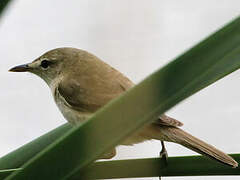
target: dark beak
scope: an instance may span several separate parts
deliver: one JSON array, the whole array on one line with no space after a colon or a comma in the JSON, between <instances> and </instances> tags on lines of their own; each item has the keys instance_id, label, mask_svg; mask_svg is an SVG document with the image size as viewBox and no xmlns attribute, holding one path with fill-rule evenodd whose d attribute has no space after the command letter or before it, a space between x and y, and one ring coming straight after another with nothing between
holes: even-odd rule
<instances>
[{"instance_id":1,"label":"dark beak","mask_svg":"<svg viewBox=\"0 0 240 180\"><path fill-rule=\"evenodd\" d=\"M9 71L12 72L25 72L29 71L30 67L29 68L28 64L24 64L22 65L16 66L10 69Z\"/></svg>"}]
</instances>

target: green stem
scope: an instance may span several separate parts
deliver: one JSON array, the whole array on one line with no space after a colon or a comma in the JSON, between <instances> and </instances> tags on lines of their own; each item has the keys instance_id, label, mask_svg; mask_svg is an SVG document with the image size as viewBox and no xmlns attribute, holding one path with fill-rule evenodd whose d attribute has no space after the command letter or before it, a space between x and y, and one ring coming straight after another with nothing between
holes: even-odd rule
<instances>
[{"instance_id":1,"label":"green stem","mask_svg":"<svg viewBox=\"0 0 240 180\"><path fill-rule=\"evenodd\" d=\"M163 161L159 158L139 159L123 160L107 161L97 162L82 170L75 174L75 176L71 178L71 180L88 179L100 179L123 178L134 178L147 177L170 176L199 176L222 175L240 175L240 168L233 168L202 156L186 156L184 157L169 157L167 166L165 166ZM231 155L236 161L240 162L240 154L233 154Z\"/></svg>"}]
</instances>

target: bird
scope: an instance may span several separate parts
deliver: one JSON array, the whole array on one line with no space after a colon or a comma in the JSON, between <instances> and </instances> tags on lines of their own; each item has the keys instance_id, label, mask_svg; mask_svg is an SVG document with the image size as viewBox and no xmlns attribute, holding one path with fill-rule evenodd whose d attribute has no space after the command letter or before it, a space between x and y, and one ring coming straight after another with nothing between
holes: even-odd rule
<instances>
[{"instance_id":1,"label":"bird","mask_svg":"<svg viewBox=\"0 0 240 180\"><path fill-rule=\"evenodd\" d=\"M50 88L56 104L67 121L73 125L76 125L85 121L90 117L98 110L112 100L134 86L133 82L120 72L109 65L96 56L84 50L68 47L64 47L51 50L45 53L33 61L29 63L13 67L8 71L15 72L29 72L38 76L44 80ZM180 128L183 124L183 123L175 119L164 114L160 114L158 118L154 119L153 122L145 126L140 130L130 135L118 145L131 145L154 139L161 141L162 145L161 156L167 158L167 153L163 142L174 142L203 155L229 166L236 168L239 164L230 156L211 145L193 136ZM100 157L102 159L110 159L116 155L116 148L113 148Z\"/></svg>"}]
</instances>

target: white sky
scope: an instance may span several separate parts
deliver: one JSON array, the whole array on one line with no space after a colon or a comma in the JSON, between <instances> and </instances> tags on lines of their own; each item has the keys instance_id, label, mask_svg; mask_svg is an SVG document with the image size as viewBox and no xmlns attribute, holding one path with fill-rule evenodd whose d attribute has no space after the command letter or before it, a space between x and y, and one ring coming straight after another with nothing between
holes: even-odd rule
<instances>
[{"instance_id":1,"label":"white sky","mask_svg":"<svg viewBox=\"0 0 240 180\"><path fill-rule=\"evenodd\" d=\"M56 107L46 84L36 76L25 73L8 73L8 69L13 66L31 61L46 51L58 47L68 46L85 49L93 53L125 74L136 83L180 54L235 17L240 14L240 1L236 0L203 0L199 1L183 0L130 0L113 1L107 0L75 0L71 1L53 0L34 1L26 0L24 1L15 1L0 20L0 81L1 92L0 99L1 105L0 112L1 116L0 127L0 157L64 123L64 119ZM232 74L189 98L172 109L167 113L183 122L185 130L228 153L235 153L240 152L240 145L238 141L240 137L239 127L240 123L240 93L240 87L239 83L240 73L239 71ZM116 159L125 158L141 158L158 156L160 148L160 142L154 141L130 147L119 147ZM168 143L167 147L169 156L191 155L195 153L179 145ZM226 180L230 177L173 177L162 179L195 180L209 179L214 180ZM240 177L231 177L233 180Z\"/></svg>"}]
</instances>

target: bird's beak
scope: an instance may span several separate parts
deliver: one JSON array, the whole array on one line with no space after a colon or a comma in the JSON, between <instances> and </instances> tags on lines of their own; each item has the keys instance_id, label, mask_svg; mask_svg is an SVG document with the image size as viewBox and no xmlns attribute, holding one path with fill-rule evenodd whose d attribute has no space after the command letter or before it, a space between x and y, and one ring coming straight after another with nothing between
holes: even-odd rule
<instances>
[{"instance_id":1,"label":"bird's beak","mask_svg":"<svg viewBox=\"0 0 240 180\"><path fill-rule=\"evenodd\" d=\"M25 72L29 71L30 68L28 64L24 64L22 65L16 66L10 69L9 71L12 72Z\"/></svg>"}]
</instances>

